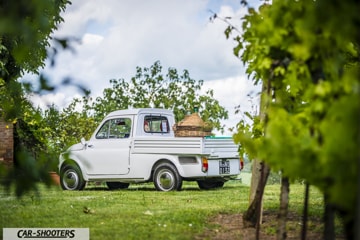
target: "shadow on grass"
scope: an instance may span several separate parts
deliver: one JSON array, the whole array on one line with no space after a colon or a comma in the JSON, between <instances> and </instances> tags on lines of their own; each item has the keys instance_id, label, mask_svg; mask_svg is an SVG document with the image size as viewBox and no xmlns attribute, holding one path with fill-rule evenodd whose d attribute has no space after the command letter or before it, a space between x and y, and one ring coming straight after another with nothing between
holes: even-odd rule
<instances>
[{"instance_id":1,"label":"shadow on grass","mask_svg":"<svg viewBox=\"0 0 360 240\"><path fill-rule=\"evenodd\" d=\"M103 185L95 185L91 184L91 185L86 187L83 191L114 191L112 192L119 191L142 191L146 192L148 191L153 192L157 192L157 191L153 185L144 183L146 184L134 184L130 185L130 187L126 189L120 189L110 190L107 186ZM204 190L200 189L197 185L184 185L180 191L199 192L204 191L202 192L220 191L228 189L248 189L249 187L244 185L232 184L231 183L227 186L226 183L224 187L215 189L208 190Z\"/></svg>"}]
</instances>

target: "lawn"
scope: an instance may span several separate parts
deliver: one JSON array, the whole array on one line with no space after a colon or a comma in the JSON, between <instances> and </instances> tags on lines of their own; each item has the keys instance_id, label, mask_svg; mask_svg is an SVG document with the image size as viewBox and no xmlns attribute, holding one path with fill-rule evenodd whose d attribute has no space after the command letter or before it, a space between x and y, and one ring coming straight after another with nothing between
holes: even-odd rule
<instances>
[{"instance_id":1,"label":"lawn","mask_svg":"<svg viewBox=\"0 0 360 240\"><path fill-rule=\"evenodd\" d=\"M0 188L0 207L1 211L0 228L90 228L90 239L102 239L193 239L203 233L207 229L212 227L209 223L210 219L220 214L235 214L244 212L248 204L249 186L239 181L230 181L221 189L209 191L200 191L195 183L184 182L183 190L178 192L157 192L152 184L131 185L128 190L108 191L104 184L87 186L84 191L63 191L56 187L48 188L40 185L41 196L37 197L33 194L28 194L18 200L13 196L8 196ZM264 208L275 211L279 205L279 185L271 185L266 187ZM303 185L291 185L290 210L301 213L302 207ZM311 195L310 213L320 217L322 213L323 206L321 194L313 188Z\"/></svg>"}]
</instances>

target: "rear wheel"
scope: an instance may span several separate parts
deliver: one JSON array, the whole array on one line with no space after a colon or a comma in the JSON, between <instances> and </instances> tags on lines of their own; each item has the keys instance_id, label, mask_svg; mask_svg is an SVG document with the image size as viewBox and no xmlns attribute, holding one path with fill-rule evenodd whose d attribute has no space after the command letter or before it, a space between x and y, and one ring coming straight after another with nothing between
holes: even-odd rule
<instances>
[{"instance_id":1,"label":"rear wheel","mask_svg":"<svg viewBox=\"0 0 360 240\"><path fill-rule=\"evenodd\" d=\"M129 187L129 183L117 182L106 182L106 184L110 190L123 189L127 189Z\"/></svg>"},{"instance_id":2,"label":"rear wheel","mask_svg":"<svg viewBox=\"0 0 360 240\"><path fill-rule=\"evenodd\" d=\"M205 190L209 190L223 187L223 186L225 182L221 181L210 181L202 180L198 180L197 182L200 189Z\"/></svg>"},{"instance_id":3,"label":"rear wheel","mask_svg":"<svg viewBox=\"0 0 360 240\"><path fill-rule=\"evenodd\" d=\"M168 163L163 163L159 165L155 169L154 173L153 180L155 187L158 191L166 191L181 190L182 184L182 179L177 170L172 164Z\"/></svg>"},{"instance_id":4,"label":"rear wheel","mask_svg":"<svg viewBox=\"0 0 360 240\"><path fill-rule=\"evenodd\" d=\"M83 190L86 184L82 176L82 174L78 166L76 165L68 165L63 168L62 169L60 173L60 181L62 189L67 190Z\"/></svg>"}]
</instances>

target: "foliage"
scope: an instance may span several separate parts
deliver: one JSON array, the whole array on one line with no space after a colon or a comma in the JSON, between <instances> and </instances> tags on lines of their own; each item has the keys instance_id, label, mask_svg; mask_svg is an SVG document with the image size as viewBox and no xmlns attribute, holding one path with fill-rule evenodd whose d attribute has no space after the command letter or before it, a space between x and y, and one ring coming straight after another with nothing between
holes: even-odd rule
<instances>
[{"instance_id":1,"label":"foliage","mask_svg":"<svg viewBox=\"0 0 360 240\"><path fill-rule=\"evenodd\" d=\"M53 169L53 165L55 158L54 153L47 148L48 140L47 134L43 129L41 122L42 117L40 109L34 109L30 103L24 98L22 104L16 109L23 115L18 115L17 119L14 122L14 167L9 169L1 176L7 191L11 190L11 185L15 183L15 194L19 197L23 195L26 191L34 190L37 191L38 189L35 183L41 180L49 185L50 179L48 173L49 169Z\"/></svg>"},{"instance_id":2,"label":"foliage","mask_svg":"<svg viewBox=\"0 0 360 240\"><path fill-rule=\"evenodd\" d=\"M0 7L0 46L1 52L0 63L1 71L11 73L12 70L16 70L17 74L21 74L27 71L37 73L39 67L44 67L44 61L47 56L46 49L49 45L50 34L56 29L58 24L63 21L60 15L61 12L65 10L65 5L71 2L64 0L35 0L30 3L26 0L13 1L9 0L2 0ZM17 80L15 78L8 81Z\"/></svg>"},{"instance_id":3,"label":"foliage","mask_svg":"<svg viewBox=\"0 0 360 240\"><path fill-rule=\"evenodd\" d=\"M323 0L283 1L274 0L271 5L265 3L257 10L250 8L244 19L242 33L236 32L234 27L229 26L226 31L227 36L235 34L234 40L238 43L234 50L235 55L239 56L247 66L247 72L256 84L262 82L266 88L263 94L264 105L262 111L265 116L265 121L256 120L254 126L249 126L242 122L238 125L238 132L234 138L242 144L251 156L264 160L275 170L281 170L284 175L294 179L301 178L320 188L346 217L344 219L350 222L354 220L355 199L358 190L357 181L359 170L358 160L360 156L358 149L360 142L360 89L359 48L360 44L359 29L360 18L357 10L360 6L358 1L327 1Z\"/></svg>"},{"instance_id":4,"label":"foliage","mask_svg":"<svg viewBox=\"0 0 360 240\"><path fill-rule=\"evenodd\" d=\"M32 83L21 84L18 79L26 72L37 73L39 68L44 66L44 62L47 56L47 49L49 46L50 34L55 30L57 25L63 20L60 15L69 2L65 0L35 0L30 2L25 0L13 1L5 0L0 2L0 118L15 124L15 138L14 155L15 167L7 171L1 171L5 176L0 177L6 179L4 183L9 187L15 180L16 188L16 194L19 196L31 189L36 189L35 181L46 180L45 173L50 164L48 162L52 154L47 151L46 146L48 142L41 125L41 115L38 109L33 108L25 96L28 92L32 90ZM41 89L52 90L46 85L47 80L40 76L39 80Z\"/></svg>"},{"instance_id":5,"label":"foliage","mask_svg":"<svg viewBox=\"0 0 360 240\"><path fill-rule=\"evenodd\" d=\"M199 107L199 112L203 120L210 123L213 127L219 130L223 130L225 126L222 126L220 120L228 118L228 113L213 96L213 90L208 90L203 94L199 93L203 85L203 80L197 81L191 78L189 72L185 69L181 75L175 68L169 68L166 74L163 73L161 63L158 61L151 66L142 68L137 66L135 75L129 82L123 79L117 80L113 79L109 81L113 87L104 89L102 97L97 97L89 110L93 110L95 121L100 121L105 115L112 111L121 109L150 107L172 109L176 117L176 121L182 120L188 111L192 111L195 107Z\"/></svg>"},{"instance_id":6,"label":"foliage","mask_svg":"<svg viewBox=\"0 0 360 240\"><path fill-rule=\"evenodd\" d=\"M89 138L96 127L96 123L93 117L89 116L86 111L78 112L76 108L80 108L81 103L80 99L74 99L72 103L68 106L61 110L58 110L55 105L53 105L43 113L42 124L49 140L47 147L56 155L56 159L58 159L59 154L72 145L78 142L82 137ZM84 96L82 101L86 102L87 96ZM57 170L57 166L55 169Z\"/></svg>"}]
</instances>

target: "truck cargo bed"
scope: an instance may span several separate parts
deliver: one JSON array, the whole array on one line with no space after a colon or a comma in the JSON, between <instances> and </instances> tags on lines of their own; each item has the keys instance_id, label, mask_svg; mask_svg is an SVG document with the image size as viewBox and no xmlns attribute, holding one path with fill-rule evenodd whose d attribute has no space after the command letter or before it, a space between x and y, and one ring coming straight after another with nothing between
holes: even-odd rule
<instances>
[{"instance_id":1,"label":"truck cargo bed","mask_svg":"<svg viewBox=\"0 0 360 240\"><path fill-rule=\"evenodd\" d=\"M233 142L232 138L220 137L203 138L199 137L172 137L168 138L158 137L159 138L154 137L150 138L145 137L141 138L136 138L133 143L132 153L145 153L154 154L158 153L165 154L177 154L184 155L191 154L204 155L208 155L214 158L222 157L226 158L226 157L230 156L234 157L234 153L237 153L238 149L237 145Z\"/></svg>"}]
</instances>

